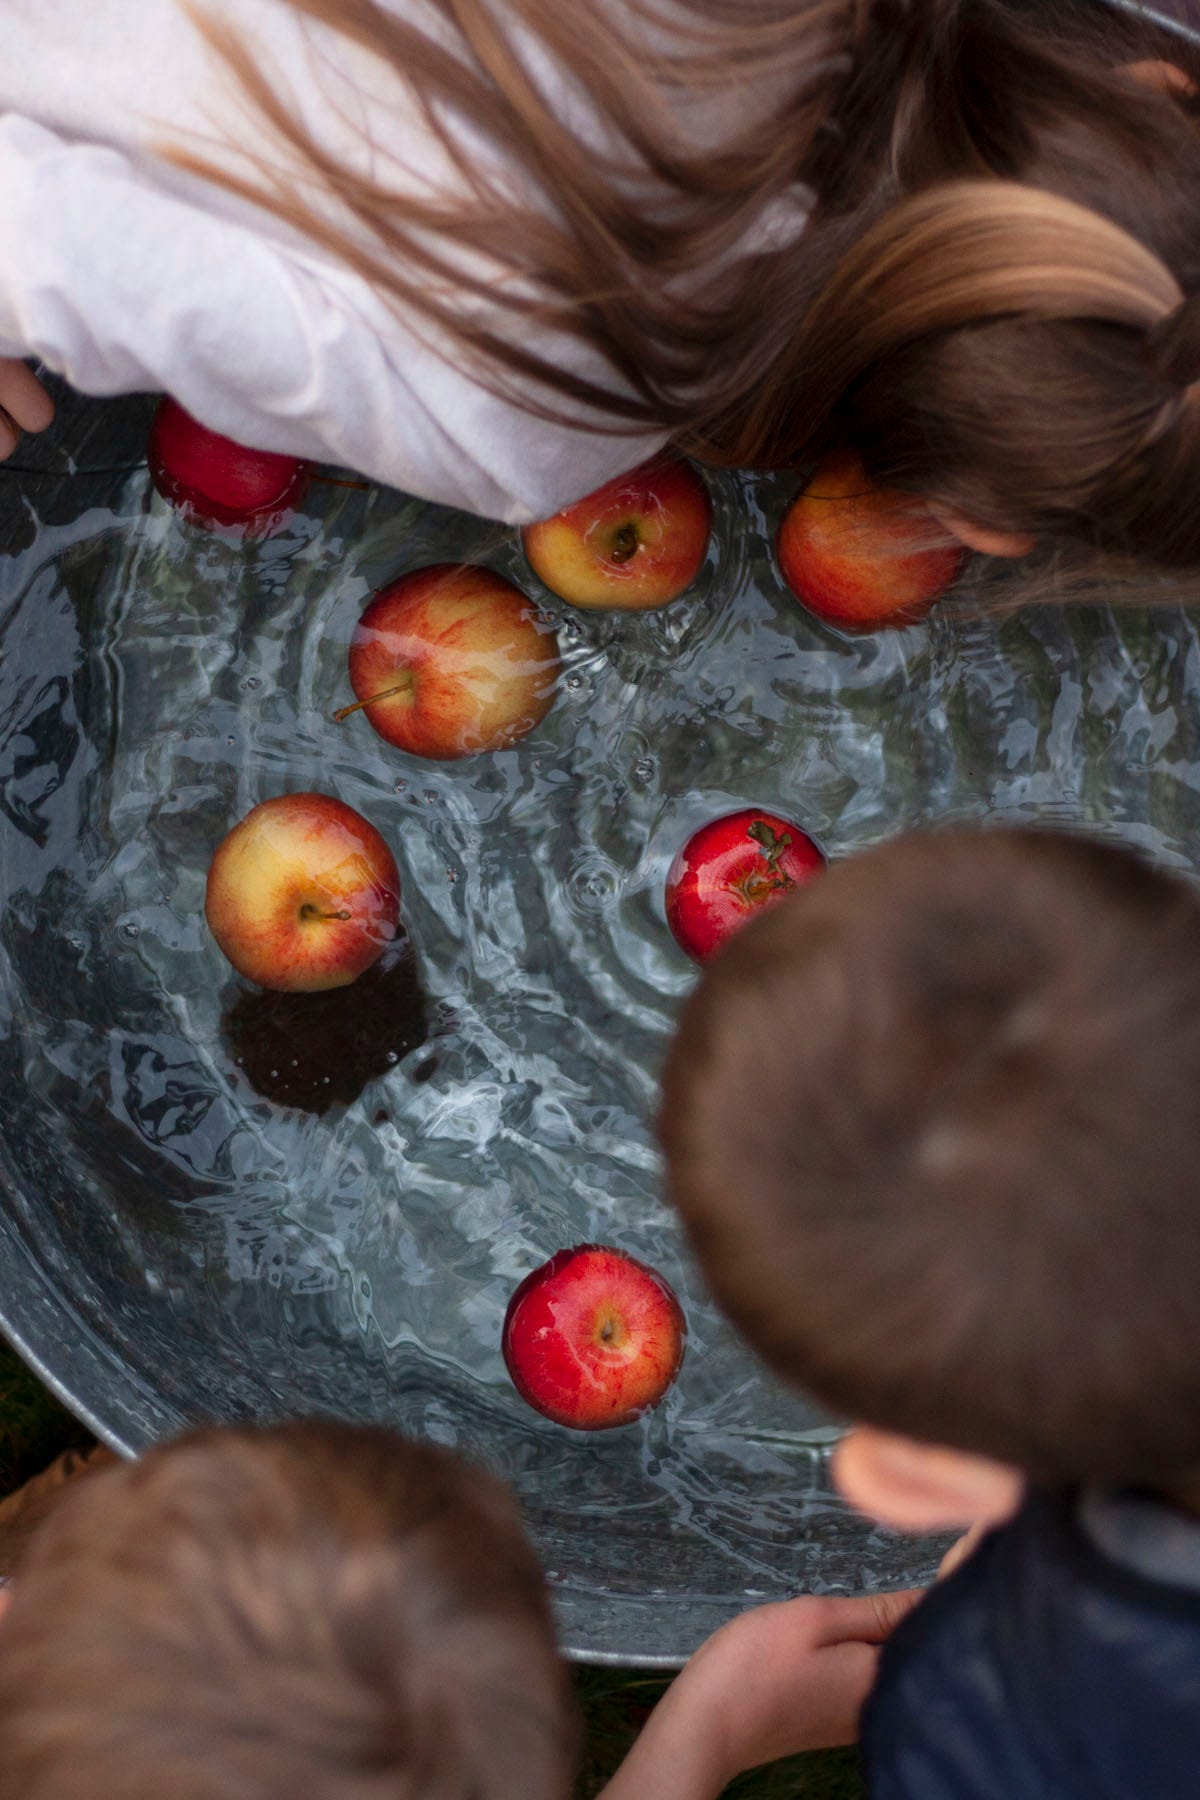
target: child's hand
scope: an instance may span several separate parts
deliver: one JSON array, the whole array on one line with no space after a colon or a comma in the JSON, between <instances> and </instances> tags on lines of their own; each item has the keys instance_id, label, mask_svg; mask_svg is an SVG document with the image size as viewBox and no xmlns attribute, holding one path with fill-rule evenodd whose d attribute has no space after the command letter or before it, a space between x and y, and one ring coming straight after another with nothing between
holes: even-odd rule
<instances>
[{"instance_id":1,"label":"child's hand","mask_svg":"<svg viewBox=\"0 0 1200 1800\"><path fill-rule=\"evenodd\" d=\"M10 455L17 443L22 430L32 432L40 431L50 424L54 415L53 402L43 386L21 360L0 357L0 461Z\"/></svg>"},{"instance_id":2,"label":"child's hand","mask_svg":"<svg viewBox=\"0 0 1200 1800\"><path fill-rule=\"evenodd\" d=\"M795 1753L849 1743L856 1740L860 1710L874 1679L879 1647L920 1597L920 1589L859 1598L803 1598L753 1609L718 1630L695 1654L655 1710L626 1761L603 1792L602 1800L712 1800L742 1770Z\"/></svg>"}]
</instances>

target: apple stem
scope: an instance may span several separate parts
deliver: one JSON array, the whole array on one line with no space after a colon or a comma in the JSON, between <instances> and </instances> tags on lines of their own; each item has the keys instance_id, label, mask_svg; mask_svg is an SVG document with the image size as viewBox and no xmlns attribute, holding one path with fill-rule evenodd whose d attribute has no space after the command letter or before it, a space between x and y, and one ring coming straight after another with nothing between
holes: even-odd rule
<instances>
[{"instance_id":1,"label":"apple stem","mask_svg":"<svg viewBox=\"0 0 1200 1800\"><path fill-rule=\"evenodd\" d=\"M755 820L747 829L747 835L758 844L766 860L765 875L751 876L745 883L747 898L758 899L773 891L785 891L795 885L793 879L780 865L780 860L792 841L790 832L777 833L765 820Z\"/></svg>"},{"instance_id":2,"label":"apple stem","mask_svg":"<svg viewBox=\"0 0 1200 1800\"><path fill-rule=\"evenodd\" d=\"M334 721L340 723L356 712L380 701L411 690L413 684L411 675L406 675L404 679L385 690L335 711L332 716Z\"/></svg>"},{"instance_id":3,"label":"apple stem","mask_svg":"<svg viewBox=\"0 0 1200 1800\"><path fill-rule=\"evenodd\" d=\"M304 919L315 919L345 921L351 918L351 912L345 909L332 912L324 911L312 903L307 903L301 907L300 917Z\"/></svg>"}]
</instances>

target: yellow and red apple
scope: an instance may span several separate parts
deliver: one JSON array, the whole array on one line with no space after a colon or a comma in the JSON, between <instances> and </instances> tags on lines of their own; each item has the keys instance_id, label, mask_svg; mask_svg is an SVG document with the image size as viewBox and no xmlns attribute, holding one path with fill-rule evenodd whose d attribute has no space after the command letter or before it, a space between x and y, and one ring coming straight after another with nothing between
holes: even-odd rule
<instances>
[{"instance_id":1,"label":"yellow and red apple","mask_svg":"<svg viewBox=\"0 0 1200 1800\"><path fill-rule=\"evenodd\" d=\"M704 481L688 463L676 459L660 458L646 462L545 521L526 527L522 535L525 553L536 574L553 593L577 606L634 611L659 607L678 597L692 584L705 560L712 524L712 505Z\"/></svg>"},{"instance_id":2,"label":"yellow and red apple","mask_svg":"<svg viewBox=\"0 0 1200 1800\"><path fill-rule=\"evenodd\" d=\"M163 398L155 412L146 453L151 477L158 492L192 523L242 527L248 534L265 535L301 500L311 477L313 464L293 456L254 450L205 427L168 396Z\"/></svg>"},{"instance_id":3,"label":"yellow and red apple","mask_svg":"<svg viewBox=\"0 0 1200 1800\"><path fill-rule=\"evenodd\" d=\"M513 1385L529 1405L557 1423L581 1430L598 1430L627 1424L658 1403L675 1379L682 1360L686 1331L684 1315L672 1288L656 1271L620 1250L608 1246L585 1244L561 1251L525 1278L510 1299L503 1328L502 1351Z\"/></svg>"},{"instance_id":4,"label":"yellow and red apple","mask_svg":"<svg viewBox=\"0 0 1200 1800\"><path fill-rule=\"evenodd\" d=\"M964 556L960 544L951 542L920 502L905 494L871 485L857 456L841 451L826 458L784 516L777 536L777 559L782 576L798 599L820 618L847 630L862 631L906 625L919 619L956 578Z\"/></svg>"},{"instance_id":5,"label":"yellow and red apple","mask_svg":"<svg viewBox=\"0 0 1200 1800\"><path fill-rule=\"evenodd\" d=\"M407 574L382 589L368 605L355 630L349 653L349 675L356 702L334 715L340 720L361 709L381 738L407 752L439 761L510 747L538 725L552 704L560 663L556 638L525 595L491 569L468 565L433 565Z\"/></svg>"},{"instance_id":6,"label":"yellow and red apple","mask_svg":"<svg viewBox=\"0 0 1200 1800\"><path fill-rule=\"evenodd\" d=\"M394 858L379 832L356 811L336 799L316 793L296 793L262 802L231 830L218 847L209 870L204 914L220 948L239 973L263 987L283 991L315 992L348 985L374 963L395 936L399 917L400 881Z\"/></svg>"}]
</instances>

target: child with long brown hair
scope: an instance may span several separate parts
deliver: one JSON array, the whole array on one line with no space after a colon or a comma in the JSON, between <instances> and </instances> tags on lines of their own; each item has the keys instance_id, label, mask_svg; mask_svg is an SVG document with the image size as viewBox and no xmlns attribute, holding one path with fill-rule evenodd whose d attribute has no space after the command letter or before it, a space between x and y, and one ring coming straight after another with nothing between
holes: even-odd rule
<instances>
[{"instance_id":1,"label":"child with long brown hair","mask_svg":"<svg viewBox=\"0 0 1200 1800\"><path fill-rule=\"evenodd\" d=\"M263 447L343 462L414 492L513 522L547 514L671 439L704 458L742 466L792 464L837 439L860 452L873 478L924 498L946 527L982 549L1016 551L1034 538L1049 557L1177 572L1200 568L1193 494L1200 450L1196 396L1200 155L1193 95L1200 53L1139 10L1083 0L501 0L142 0L134 20L119 0L0 0L0 356L36 355L93 394L166 386L207 425ZM0 368L0 409L33 429L44 414L12 361Z\"/></svg>"}]
</instances>

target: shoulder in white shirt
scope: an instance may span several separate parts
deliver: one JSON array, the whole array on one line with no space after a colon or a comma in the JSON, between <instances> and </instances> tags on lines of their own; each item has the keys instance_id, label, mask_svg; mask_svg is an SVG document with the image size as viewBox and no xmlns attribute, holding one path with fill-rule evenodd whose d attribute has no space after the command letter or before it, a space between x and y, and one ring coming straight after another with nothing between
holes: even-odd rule
<instances>
[{"instance_id":1,"label":"shoulder in white shirt","mask_svg":"<svg viewBox=\"0 0 1200 1800\"><path fill-rule=\"evenodd\" d=\"M166 144L197 150L233 174L252 172L254 155L281 151L177 0L0 0L0 355L35 355L87 394L166 389L208 426L256 446L342 464L415 494L516 524L546 515L648 455L662 438L597 430L598 420L581 416L578 427L544 419L492 391L439 343L428 321L406 321L363 280L281 222L223 187L180 172L161 153ZM238 31L322 147L406 192L445 191L455 178L403 86L376 60L293 12L283 0L210 0L209 9ZM558 345L564 366L595 376L604 373L573 338ZM415 15L421 0L390 0Z\"/></svg>"}]
</instances>

